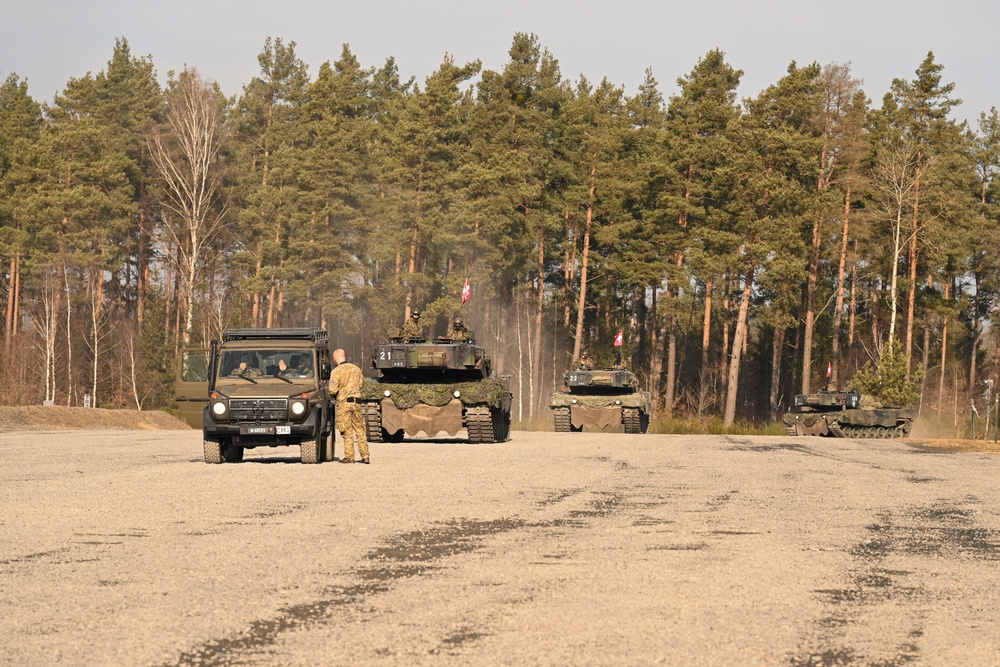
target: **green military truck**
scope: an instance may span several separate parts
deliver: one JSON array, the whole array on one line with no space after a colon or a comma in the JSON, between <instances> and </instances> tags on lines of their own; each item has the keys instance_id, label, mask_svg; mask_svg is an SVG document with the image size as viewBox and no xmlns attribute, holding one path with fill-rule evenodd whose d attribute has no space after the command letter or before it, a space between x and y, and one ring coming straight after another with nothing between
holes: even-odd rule
<instances>
[{"instance_id":1,"label":"green military truck","mask_svg":"<svg viewBox=\"0 0 1000 667\"><path fill-rule=\"evenodd\" d=\"M271 329L245 328L224 331L221 341L212 341L210 350L185 350L178 362L176 398L182 414L194 426L202 428L206 463L239 462L246 448L299 445L302 463L317 463L333 459L333 433L334 411L328 390L328 380L332 368L327 332L321 329L299 328Z\"/></svg>"},{"instance_id":2,"label":"green military truck","mask_svg":"<svg viewBox=\"0 0 1000 667\"><path fill-rule=\"evenodd\" d=\"M467 439L473 443L504 442L509 438L512 396L505 376L495 376L484 348L475 344L474 337L463 341L437 337L432 343L419 338L403 338L397 330L386 342L376 345L371 358L372 367L379 372L379 378L366 378L362 388L361 402L369 442L401 442L405 436L413 437L422 432L429 438L443 432L453 437L464 427L467 431Z\"/></svg>"}]
</instances>

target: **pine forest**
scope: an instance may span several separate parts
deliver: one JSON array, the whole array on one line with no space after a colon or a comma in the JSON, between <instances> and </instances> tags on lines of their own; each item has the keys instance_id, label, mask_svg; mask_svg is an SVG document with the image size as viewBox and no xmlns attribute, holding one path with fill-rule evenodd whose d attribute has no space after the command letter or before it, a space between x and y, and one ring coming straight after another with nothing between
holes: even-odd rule
<instances>
[{"instance_id":1,"label":"pine forest","mask_svg":"<svg viewBox=\"0 0 1000 667\"><path fill-rule=\"evenodd\" d=\"M550 428L549 395L585 350L600 366L622 361L651 393L659 422L767 424L783 415L795 394L851 387L856 373L872 373L886 357L896 359L923 415L959 427L992 405L999 339L991 322L998 308L1000 116L995 108L972 122L955 120L961 101L932 52L884 91L867 91L848 63L790 63L784 76L751 98L736 94L743 74L718 49L697 57L665 95L650 69L634 92L605 79L564 78L557 60L533 34L515 34L505 66L497 72L447 57L425 80L401 80L395 60L365 66L345 44L336 60L312 69L296 55L296 43L269 37L258 55L259 73L231 98L196 68L168 73L162 86L151 56L137 57L120 37L103 71L70 80L50 102L37 102L16 72L0 84L0 303L4 352L0 361L0 403L82 406L170 410L176 361L183 347L202 347L230 327L323 327L369 375L371 347L418 309L429 336L441 335L461 316L511 383L515 428ZM461 303L466 280L472 297Z\"/></svg>"}]
</instances>

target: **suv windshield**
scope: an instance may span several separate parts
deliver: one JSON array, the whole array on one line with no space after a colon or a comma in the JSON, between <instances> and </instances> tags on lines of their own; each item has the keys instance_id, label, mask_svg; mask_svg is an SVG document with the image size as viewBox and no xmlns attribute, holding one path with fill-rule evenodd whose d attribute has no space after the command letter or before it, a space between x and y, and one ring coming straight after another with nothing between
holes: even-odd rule
<instances>
[{"instance_id":1,"label":"suv windshield","mask_svg":"<svg viewBox=\"0 0 1000 667\"><path fill-rule=\"evenodd\" d=\"M222 352L219 377L242 377L246 378L273 377L289 379L314 377L313 356L310 350L300 349L281 349L243 350L229 350Z\"/></svg>"}]
</instances>

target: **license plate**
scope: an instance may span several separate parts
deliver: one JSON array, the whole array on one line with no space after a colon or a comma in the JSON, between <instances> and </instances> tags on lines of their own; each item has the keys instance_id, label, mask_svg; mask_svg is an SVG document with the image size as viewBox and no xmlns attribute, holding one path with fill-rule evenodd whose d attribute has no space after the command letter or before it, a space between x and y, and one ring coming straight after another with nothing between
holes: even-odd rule
<instances>
[{"instance_id":1,"label":"license plate","mask_svg":"<svg viewBox=\"0 0 1000 667\"><path fill-rule=\"evenodd\" d=\"M275 426L270 426L240 425L240 435L270 435L275 434Z\"/></svg>"},{"instance_id":2,"label":"license plate","mask_svg":"<svg viewBox=\"0 0 1000 667\"><path fill-rule=\"evenodd\" d=\"M291 433L291 429L290 425L277 425L276 428L276 435L288 435Z\"/></svg>"}]
</instances>

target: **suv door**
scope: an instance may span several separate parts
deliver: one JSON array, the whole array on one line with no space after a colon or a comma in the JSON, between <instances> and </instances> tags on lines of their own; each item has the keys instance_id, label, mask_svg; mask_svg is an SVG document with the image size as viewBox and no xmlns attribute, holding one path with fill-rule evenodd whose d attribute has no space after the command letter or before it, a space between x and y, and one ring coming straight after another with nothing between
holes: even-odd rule
<instances>
[{"instance_id":1,"label":"suv door","mask_svg":"<svg viewBox=\"0 0 1000 667\"><path fill-rule=\"evenodd\" d=\"M177 363L174 387L174 397L182 417L192 428L203 429L203 411L208 402L208 378L210 350L203 348L187 348L182 351Z\"/></svg>"}]
</instances>

